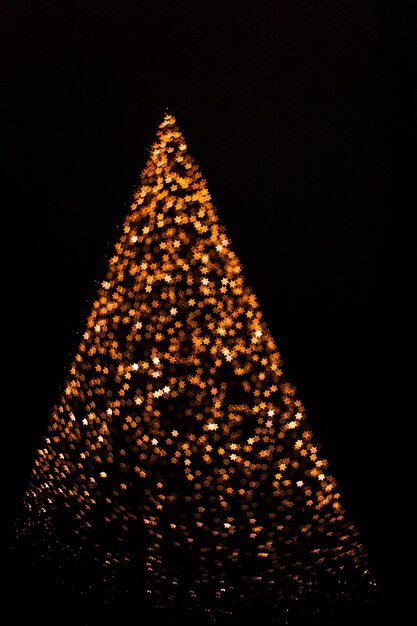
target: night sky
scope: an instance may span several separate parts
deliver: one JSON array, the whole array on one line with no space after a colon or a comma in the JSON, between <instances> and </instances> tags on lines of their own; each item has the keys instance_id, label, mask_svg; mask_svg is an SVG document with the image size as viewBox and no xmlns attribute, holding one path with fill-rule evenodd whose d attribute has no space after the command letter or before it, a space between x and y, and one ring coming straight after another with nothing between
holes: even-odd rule
<instances>
[{"instance_id":1,"label":"night sky","mask_svg":"<svg viewBox=\"0 0 417 626\"><path fill-rule=\"evenodd\" d=\"M6 471L8 487L7 523L12 528L39 443L83 329L83 322L101 281L165 108L173 113L206 180L214 202L282 354L287 378L297 387L316 437L321 442L351 518L356 521L387 599L394 599L405 583L399 555L409 527L397 488L402 469L393 469L407 433L393 427L402 420L409 379L400 359L413 334L407 315L398 326L395 315L412 294L408 218L412 163L404 155L413 138L410 125L415 110L412 74L415 44L414 15L407 2L287 0L137 1L87 0L67 2L8 2L2 9L2 83L5 88L3 123L3 239L12 246L4 254L3 337L7 430L3 444L13 455Z\"/></svg>"}]
</instances>

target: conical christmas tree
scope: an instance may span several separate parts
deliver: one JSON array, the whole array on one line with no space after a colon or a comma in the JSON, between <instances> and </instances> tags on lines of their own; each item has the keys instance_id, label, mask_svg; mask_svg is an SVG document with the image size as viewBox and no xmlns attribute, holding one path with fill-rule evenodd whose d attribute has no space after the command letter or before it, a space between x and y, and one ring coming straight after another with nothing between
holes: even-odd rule
<instances>
[{"instance_id":1,"label":"conical christmas tree","mask_svg":"<svg viewBox=\"0 0 417 626\"><path fill-rule=\"evenodd\" d=\"M336 484L306 422L304 409L293 386L284 378L280 356L254 295L244 280L241 266L219 221L203 179L171 114L164 115L123 230L94 303L59 402L55 405L44 444L39 451L24 502L25 513L18 536L59 565L64 577L68 564L92 595L104 587L109 597L129 592L132 599L173 615L212 616L233 620L246 611L262 608L264 617L278 622L284 615L317 615L326 603L346 605L350 596L365 596L373 585L356 527L347 519Z\"/></svg>"}]
</instances>

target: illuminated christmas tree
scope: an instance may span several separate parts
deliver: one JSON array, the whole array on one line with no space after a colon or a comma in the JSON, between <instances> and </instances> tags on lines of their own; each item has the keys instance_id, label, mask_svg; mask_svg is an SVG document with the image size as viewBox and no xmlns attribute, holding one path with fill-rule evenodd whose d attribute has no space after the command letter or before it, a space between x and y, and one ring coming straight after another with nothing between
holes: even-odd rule
<instances>
[{"instance_id":1,"label":"illuminated christmas tree","mask_svg":"<svg viewBox=\"0 0 417 626\"><path fill-rule=\"evenodd\" d=\"M232 619L259 606L272 621L294 613L311 616L322 610L323 598L345 605L351 596L366 595L374 585L356 527L347 519L336 483L306 421L304 408L293 387L284 377L279 351L264 321L256 297L245 282L239 262L218 219L205 183L171 114L165 114L105 278L101 284L61 396L53 410L46 438L38 454L24 502L25 514L19 528L19 538L59 564L64 576L68 562L92 594L104 588L111 597L129 591L132 601L172 614Z\"/></svg>"}]
</instances>

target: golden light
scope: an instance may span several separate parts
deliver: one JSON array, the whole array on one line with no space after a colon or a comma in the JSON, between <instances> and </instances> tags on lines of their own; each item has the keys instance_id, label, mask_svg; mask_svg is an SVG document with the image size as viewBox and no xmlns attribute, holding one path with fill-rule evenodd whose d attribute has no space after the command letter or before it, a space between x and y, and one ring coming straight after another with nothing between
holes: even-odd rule
<instances>
[{"instance_id":1,"label":"golden light","mask_svg":"<svg viewBox=\"0 0 417 626\"><path fill-rule=\"evenodd\" d=\"M54 407L45 439L37 456L25 500L26 515L19 525L19 537L47 537L48 550L69 561L94 559L102 576L91 584L108 586L110 596L127 568L136 575L155 607L170 609L182 605L214 614L234 612L259 601L277 609L320 593L323 586L330 585L332 597L347 595L346 582L356 576L363 588L374 586L358 531L343 509L336 484L306 422L305 411L295 389L284 377L280 353L263 318L257 299L245 282L241 266L218 219L209 192L172 115L165 114L105 277L102 281L64 385L64 392Z\"/></svg>"}]
</instances>

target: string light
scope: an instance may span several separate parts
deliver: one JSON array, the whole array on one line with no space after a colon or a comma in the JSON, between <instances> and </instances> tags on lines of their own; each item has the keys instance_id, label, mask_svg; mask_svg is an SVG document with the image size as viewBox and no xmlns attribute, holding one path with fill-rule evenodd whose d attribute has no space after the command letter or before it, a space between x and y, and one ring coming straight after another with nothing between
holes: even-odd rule
<instances>
[{"instance_id":1,"label":"string light","mask_svg":"<svg viewBox=\"0 0 417 626\"><path fill-rule=\"evenodd\" d=\"M36 536L35 528L47 537L48 548L70 560L94 558L103 578L115 584L125 569L134 572L155 606L170 609L182 604L202 611L232 613L257 599L278 609L319 592L325 581L330 581L333 596L346 595L346 580L354 574L366 586L374 585L356 527L346 516L335 480L312 435L295 388L284 378L280 354L263 317L256 298L245 282L242 269L213 207L209 192L172 115L165 114L105 277L100 286L60 398L54 407L42 449L38 451L24 503L26 513L18 531L21 537Z\"/></svg>"}]
</instances>

